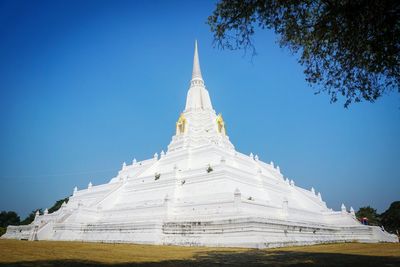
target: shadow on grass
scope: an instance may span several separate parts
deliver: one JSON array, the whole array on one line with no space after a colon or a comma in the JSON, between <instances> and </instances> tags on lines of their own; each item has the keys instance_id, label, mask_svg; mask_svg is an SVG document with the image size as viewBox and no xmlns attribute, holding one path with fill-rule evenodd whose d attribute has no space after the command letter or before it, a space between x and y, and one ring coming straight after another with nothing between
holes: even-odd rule
<instances>
[{"instance_id":1,"label":"shadow on grass","mask_svg":"<svg viewBox=\"0 0 400 267\"><path fill-rule=\"evenodd\" d=\"M340 254L336 253L314 253L282 251L252 250L244 252L217 252L199 253L191 260L168 260L156 262L132 262L113 264L98 262L74 260L28 261L24 261L13 263L0 263L1 267L23 266L27 267L40 266L50 267L55 266L80 267L84 266L117 267L158 267L165 266L169 267L196 266L202 266L206 267L215 266L304 266L394 266L400 266L400 257L367 256L361 255Z\"/></svg>"}]
</instances>

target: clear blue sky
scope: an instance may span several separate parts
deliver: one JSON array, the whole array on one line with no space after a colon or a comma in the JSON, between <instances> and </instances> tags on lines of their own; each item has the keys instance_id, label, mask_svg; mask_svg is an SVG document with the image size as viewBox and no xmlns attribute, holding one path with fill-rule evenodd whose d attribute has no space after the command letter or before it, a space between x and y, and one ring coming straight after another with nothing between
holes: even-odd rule
<instances>
[{"instance_id":1,"label":"clear blue sky","mask_svg":"<svg viewBox=\"0 0 400 267\"><path fill-rule=\"evenodd\" d=\"M157 1L0 1L0 210L14 210L24 216L34 209L50 207L56 200L71 195L74 185L84 189L90 180L93 184L105 183L117 173L123 161L142 160L166 148L174 131L176 118L183 109L191 73L194 40L198 38L202 71L216 111L223 113L231 140L238 150L247 154L252 152L268 163L271 159L278 164L285 176L295 180L296 184L305 188L315 187L329 206L338 211L342 202L356 209L368 204L383 212L392 201L400 200L400 94L392 94L384 97L374 104L364 103L353 105L347 110L343 108L343 103L330 104L328 95L316 95L304 80L302 68L287 50L278 47L274 33L267 31L257 31L255 44L259 54L252 61L240 51L222 51L212 46L212 36L205 21L214 8L214 1L181 1L177 2Z\"/></svg>"}]
</instances>

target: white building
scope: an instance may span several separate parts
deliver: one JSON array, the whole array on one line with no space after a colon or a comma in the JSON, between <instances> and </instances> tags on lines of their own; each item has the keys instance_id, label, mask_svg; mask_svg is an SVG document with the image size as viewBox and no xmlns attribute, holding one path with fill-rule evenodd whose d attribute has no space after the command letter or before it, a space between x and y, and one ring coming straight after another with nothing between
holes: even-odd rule
<instances>
[{"instance_id":1,"label":"white building","mask_svg":"<svg viewBox=\"0 0 400 267\"><path fill-rule=\"evenodd\" d=\"M257 248L348 241L371 242L398 242L397 237L383 231L378 227L361 225L356 219L352 208L348 212L343 204L341 211L334 211L327 207L320 194L313 189L307 190L296 186L293 180L284 177L279 168L260 160L257 155L245 155L236 151L227 134L222 115L215 112L201 74L196 43L194 56L193 71L184 111L180 114L176 123L176 132L171 141L166 152L156 153L153 158L141 161L133 160L132 164L124 164L116 177L112 178L107 184L99 185L89 184L87 189L79 190L75 188L69 202L53 213L37 214L34 222L26 226L9 226L3 238L38 240L71 240L105 242L124 242L158 244L251 247Z\"/></svg>"}]
</instances>

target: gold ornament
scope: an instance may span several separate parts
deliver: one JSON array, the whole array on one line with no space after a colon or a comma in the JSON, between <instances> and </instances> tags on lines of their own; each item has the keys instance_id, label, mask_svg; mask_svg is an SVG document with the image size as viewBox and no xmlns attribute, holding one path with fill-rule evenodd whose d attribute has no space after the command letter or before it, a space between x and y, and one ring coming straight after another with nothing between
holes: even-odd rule
<instances>
[{"instance_id":1,"label":"gold ornament","mask_svg":"<svg viewBox=\"0 0 400 267\"><path fill-rule=\"evenodd\" d=\"M185 132L186 128L186 119L182 112L177 122L176 123L176 134L183 134Z\"/></svg>"},{"instance_id":2,"label":"gold ornament","mask_svg":"<svg viewBox=\"0 0 400 267\"><path fill-rule=\"evenodd\" d=\"M218 128L218 132L224 135L226 135L226 130L224 121L222 117L222 113L218 114L217 119L216 118Z\"/></svg>"}]
</instances>

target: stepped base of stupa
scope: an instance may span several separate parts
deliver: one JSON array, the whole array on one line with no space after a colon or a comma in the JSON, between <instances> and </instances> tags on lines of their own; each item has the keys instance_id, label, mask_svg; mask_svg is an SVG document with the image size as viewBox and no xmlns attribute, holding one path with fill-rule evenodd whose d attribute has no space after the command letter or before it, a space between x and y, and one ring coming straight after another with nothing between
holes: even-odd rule
<instances>
[{"instance_id":1,"label":"stepped base of stupa","mask_svg":"<svg viewBox=\"0 0 400 267\"><path fill-rule=\"evenodd\" d=\"M246 155L236 151L227 134L223 117L215 112L201 74L196 43L194 57L192 78L187 96L185 109L180 115L175 125L175 132L166 152L155 153L153 158L141 161L132 160L132 164L123 163L122 168L107 184L94 185L90 182L87 188L79 190L75 187L68 203L64 203L59 210L50 214L47 209L41 214L37 213L33 223L25 226L8 226L6 234L1 238L35 240L58 240L100 242L122 242L150 244L193 246L244 247L261 248L336 242L398 242L397 236L386 232L378 227L362 225L356 218L353 208L347 209L343 203L340 211L335 211L327 207L320 193L313 188L309 190L296 186L294 180L284 176L279 167L272 162L266 164L255 154Z\"/></svg>"}]
</instances>

